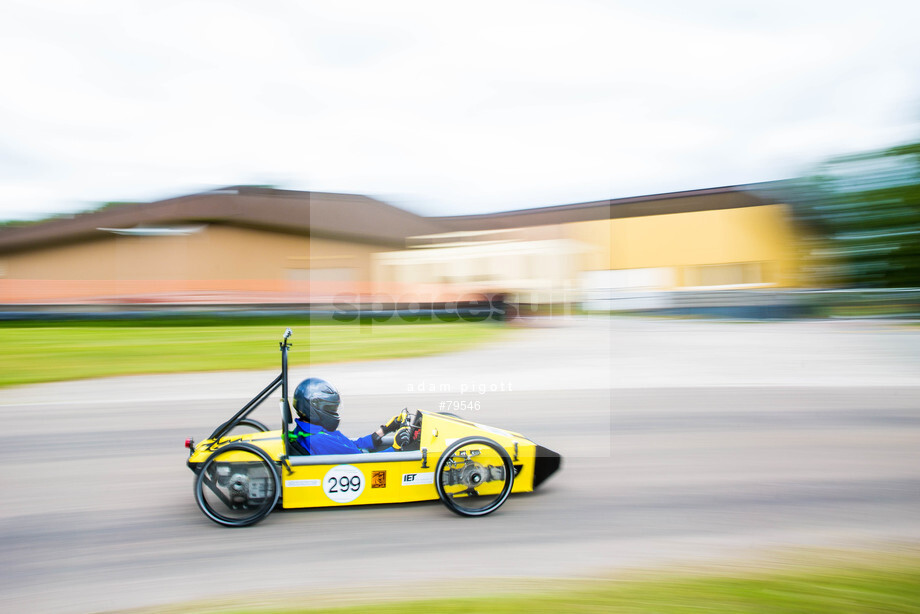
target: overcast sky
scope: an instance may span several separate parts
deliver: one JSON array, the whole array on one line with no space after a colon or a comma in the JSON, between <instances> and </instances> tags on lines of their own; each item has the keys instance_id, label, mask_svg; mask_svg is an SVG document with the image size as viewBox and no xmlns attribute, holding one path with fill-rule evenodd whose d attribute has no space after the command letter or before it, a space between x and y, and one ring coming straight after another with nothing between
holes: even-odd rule
<instances>
[{"instance_id":1,"label":"overcast sky","mask_svg":"<svg viewBox=\"0 0 920 614\"><path fill-rule=\"evenodd\" d=\"M235 184L273 185L283 188L368 194L427 215L482 212L777 179L802 173L827 156L901 143L920 137L920 2L783 0L605 1L254 1L0 0L0 219L22 219L79 210L104 201L156 199Z\"/></svg>"}]
</instances>

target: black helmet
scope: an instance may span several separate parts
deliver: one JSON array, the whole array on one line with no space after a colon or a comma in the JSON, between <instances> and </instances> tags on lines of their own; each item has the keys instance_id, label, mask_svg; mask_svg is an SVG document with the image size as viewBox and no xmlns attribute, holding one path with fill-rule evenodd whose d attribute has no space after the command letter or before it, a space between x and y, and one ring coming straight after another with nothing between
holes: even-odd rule
<instances>
[{"instance_id":1,"label":"black helmet","mask_svg":"<svg viewBox=\"0 0 920 614\"><path fill-rule=\"evenodd\" d=\"M330 432L337 429L340 418L338 411L341 402L339 394L335 388L323 379L315 378L308 378L300 383L295 390L293 400L293 407L302 419L309 423L318 425Z\"/></svg>"}]
</instances>

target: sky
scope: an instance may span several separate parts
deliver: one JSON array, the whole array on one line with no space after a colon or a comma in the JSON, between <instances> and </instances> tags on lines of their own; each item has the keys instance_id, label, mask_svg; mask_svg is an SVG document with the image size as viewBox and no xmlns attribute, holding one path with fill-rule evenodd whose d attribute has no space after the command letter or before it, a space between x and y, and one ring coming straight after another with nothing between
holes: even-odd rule
<instances>
[{"instance_id":1,"label":"sky","mask_svg":"<svg viewBox=\"0 0 920 614\"><path fill-rule=\"evenodd\" d=\"M0 1L0 220L28 219L83 210L108 201L149 201L232 185L270 185L286 189L365 194L428 216L476 213L774 180L804 174L828 157L909 142L920 137L920 47L916 34L920 2L879 0L869 2L780 0L608 1L382 1L86 0Z\"/></svg>"}]
</instances>

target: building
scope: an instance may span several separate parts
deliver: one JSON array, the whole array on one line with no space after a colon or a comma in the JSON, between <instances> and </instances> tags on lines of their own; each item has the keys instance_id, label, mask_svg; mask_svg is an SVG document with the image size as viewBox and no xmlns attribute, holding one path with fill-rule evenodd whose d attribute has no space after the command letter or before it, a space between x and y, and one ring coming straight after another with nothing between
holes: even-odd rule
<instances>
[{"instance_id":1,"label":"building","mask_svg":"<svg viewBox=\"0 0 920 614\"><path fill-rule=\"evenodd\" d=\"M376 255L379 264L399 264L411 270L410 279L438 276L446 281L503 289L523 296L528 303L580 302L587 307L602 310L663 308L671 306L676 292L749 289L784 289L805 285L796 232L789 206L777 200L767 186L734 186L478 215L434 219L452 230L440 235L412 238L415 249ZM383 278L392 279L398 274L378 272Z\"/></svg>"},{"instance_id":2,"label":"building","mask_svg":"<svg viewBox=\"0 0 920 614\"><path fill-rule=\"evenodd\" d=\"M484 293L508 293L527 303L581 303L595 309L654 308L678 291L723 289L790 288L805 285L790 208L758 185L725 187L468 216L422 217L365 196L234 187L146 204L124 205L59 220L0 231L0 302L7 304L268 303L326 305L341 302L445 302Z\"/></svg>"},{"instance_id":3,"label":"building","mask_svg":"<svg viewBox=\"0 0 920 614\"><path fill-rule=\"evenodd\" d=\"M125 205L0 232L0 301L7 303L238 303L311 302L311 281L316 283L315 293L334 293L339 289L366 289L372 254L403 247L407 236L434 232L441 228L421 217L370 198L355 195L310 193L246 187L233 187L146 204Z\"/></svg>"}]
</instances>

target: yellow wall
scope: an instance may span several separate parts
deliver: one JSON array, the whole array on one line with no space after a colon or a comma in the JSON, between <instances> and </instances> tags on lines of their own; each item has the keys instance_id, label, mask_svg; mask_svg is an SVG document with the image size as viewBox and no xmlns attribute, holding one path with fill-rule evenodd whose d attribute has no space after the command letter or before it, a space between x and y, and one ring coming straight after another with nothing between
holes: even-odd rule
<instances>
[{"instance_id":1,"label":"yellow wall","mask_svg":"<svg viewBox=\"0 0 920 614\"><path fill-rule=\"evenodd\" d=\"M572 223L566 226L568 236L591 247L583 258L583 270L615 270L669 267L674 269L676 287L716 285L719 280L726 284L742 282L733 280L736 272L743 271L746 281L786 287L800 285L796 239L786 205L776 204L762 206Z\"/></svg>"}]
</instances>

